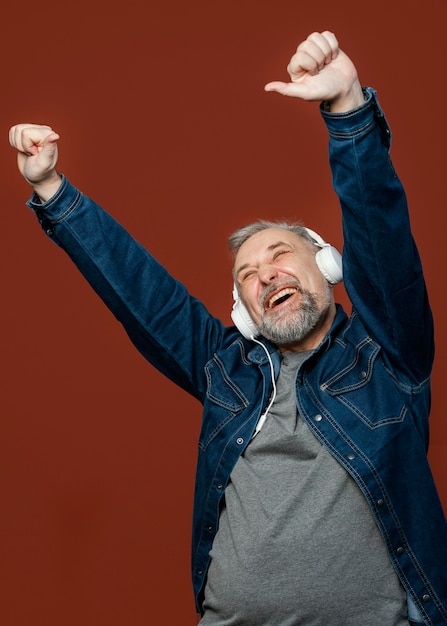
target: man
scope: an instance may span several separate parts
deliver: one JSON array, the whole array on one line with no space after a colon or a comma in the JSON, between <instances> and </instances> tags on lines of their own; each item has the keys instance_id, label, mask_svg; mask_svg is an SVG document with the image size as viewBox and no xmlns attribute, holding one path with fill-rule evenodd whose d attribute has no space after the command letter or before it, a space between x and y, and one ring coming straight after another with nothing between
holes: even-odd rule
<instances>
[{"instance_id":1,"label":"man","mask_svg":"<svg viewBox=\"0 0 447 626\"><path fill-rule=\"evenodd\" d=\"M429 382L433 358L433 326L420 261L411 233L404 191L389 159L390 132L373 90L361 88L354 65L340 48L332 32L312 33L298 48L288 67L291 83L268 83L266 90L321 103L321 113L329 131L331 169L342 209L344 241L343 270L345 283L353 308L350 318L334 301L332 286L343 277L340 255L316 234L299 225L259 222L241 229L229 239L234 258L235 302L233 318L238 327L224 327L110 217L56 172L58 135L49 127L21 124L10 129L10 142L18 151L19 169L36 193L29 202L46 233L68 253L123 325L140 352L162 372L204 404L203 423L200 436L193 533L193 582L201 624L275 626L401 626L405 624L447 624L447 526L426 458L430 396Z\"/></svg>"}]
</instances>

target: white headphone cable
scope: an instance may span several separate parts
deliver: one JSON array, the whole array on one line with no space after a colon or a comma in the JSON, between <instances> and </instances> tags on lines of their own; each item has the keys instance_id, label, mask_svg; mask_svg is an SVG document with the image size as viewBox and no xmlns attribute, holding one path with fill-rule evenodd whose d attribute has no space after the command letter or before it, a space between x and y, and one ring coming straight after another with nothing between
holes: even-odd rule
<instances>
[{"instance_id":1,"label":"white headphone cable","mask_svg":"<svg viewBox=\"0 0 447 626\"><path fill-rule=\"evenodd\" d=\"M274 368L273 364L272 359L265 345L261 342L254 338L252 335L250 339L262 347L266 354L269 362L271 372L273 389L271 396L270 401L265 411L260 417L257 424L254 432L252 436L252 439L259 433L265 422L267 415L273 404L275 400L276 396L276 388Z\"/></svg>"}]
</instances>

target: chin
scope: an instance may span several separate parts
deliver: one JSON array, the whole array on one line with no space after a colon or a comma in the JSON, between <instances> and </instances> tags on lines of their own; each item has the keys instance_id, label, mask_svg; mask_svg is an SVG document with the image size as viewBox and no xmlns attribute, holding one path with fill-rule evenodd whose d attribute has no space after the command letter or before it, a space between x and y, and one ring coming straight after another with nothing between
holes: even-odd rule
<instances>
[{"instance_id":1,"label":"chin","mask_svg":"<svg viewBox=\"0 0 447 626\"><path fill-rule=\"evenodd\" d=\"M286 345L302 341L305 337L309 335L315 327L320 316L312 310L301 310L299 312L289 316L287 311L281 311L281 315L275 316L275 319L266 315L263 316L261 323L259 327L262 335L277 345Z\"/></svg>"}]
</instances>

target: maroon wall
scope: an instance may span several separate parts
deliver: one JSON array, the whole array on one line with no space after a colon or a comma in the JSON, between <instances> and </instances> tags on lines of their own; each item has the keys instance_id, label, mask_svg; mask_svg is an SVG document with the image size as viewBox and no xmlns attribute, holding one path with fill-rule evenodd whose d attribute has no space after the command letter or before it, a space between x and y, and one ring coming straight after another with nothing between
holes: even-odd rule
<instances>
[{"instance_id":1,"label":"maroon wall","mask_svg":"<svg viewBox=\"0 0 447 626\"><path fill-rule=\"evenodd\" d=\"M16 170L15 155L6 142L9 125L23 121L51 124L60 134L61 169L79 187L106 207L216 314L229 323L231 278L225 238L234 228L257 217L298 217L340 246L341 238L337 199L332 192L327 157L327 137L316 106L263 92L265 82L286 77L285 67L297 44L313 30L332 29L357 64L363 83L376 87L393 129L393 161L408 191L415 236L420 246L437 326L437 357L434 376L430 459L443 502L447 504L447 437L444 368L447 351L447 331L444 322L446 131L442 117L445 104L445 27L447 12L444 0L375 2L367 7L355 0L308 2L249 0L109 3L102 0L36 3L25 0L3 8L0 43L3 75L1 117L2 130L3 212L1 236L2 297L1 316L3 365L0 422L0 623L4 626L130 626L196 624L189 572L189 553L193 487L200 406L150 368L130 344L124 332L59 249L47 241L24 204L30 192Z\"/></svg>"}]
</instances>

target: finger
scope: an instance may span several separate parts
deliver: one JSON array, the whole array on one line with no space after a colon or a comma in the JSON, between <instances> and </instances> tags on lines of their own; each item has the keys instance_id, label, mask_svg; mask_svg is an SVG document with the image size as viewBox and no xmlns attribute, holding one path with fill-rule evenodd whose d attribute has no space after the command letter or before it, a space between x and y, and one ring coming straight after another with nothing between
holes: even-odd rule
<instances>
[{"instance_id":1,"label":"finger","mask_svg":"<svg viewBox=\"0 0 447 626\"><path fill-rule=\"evenodd\" d=\"M21 133L24 128L31 125L29 124L19 124L11 127L9 131L9 141L11 146L21 151L22 150L21 139Z\"/></svg>"},{"instance_id":2,"label":"finger","mask_svg":"<svg viewBox=\"0 0 447 626\"><path fill-rule=\"evenodd\" d=\"M324 31L320 33L316 32L312 33L306 40L318 47L324 55L325 63L326 64L333 60L337 55L339 46L338 41L334 34L330 31Z\"/></svg>"},{"instance_id":3,"label":"finger","mask_svg":"<svg viewBox=\"0 0 447 626\"><path fill-rule=\"evenodd\" d=\"M21 123L23 124L18 124L11 127L9 133L9 139L11 146L19 150L19 151L23 151L22 140L22 131L26 128L33 126L32 124L25 124Z\"/></svg>"},{"instance_id":4,"label":"finger","mask_svg":"<svg viewBox=\"0 0 447 626\"><path fill-rule=\"evenodd\" d=\"M53 153L55 148L54 144L59 140L59 135L53 131L50 127L40 127L38 128L24 129L22 133L22 139L21 139L23 150L26 154L33 155L37 154L42 151L44 151L48 154Z\"/></svg>"},{"instance_id":5,"label":"finger","mask_svg":"<svg viewBox=\"0 0 447 626\"><path fill-rule=\"evenodd\" d=\"M323 56L318 54L318 50L311 50L307 51L301 48L291 59L287 67L287 71L291 79L292 80L296 80L306 74L314 75L318 73L322 66ZM308 46L310 49L312 46Z\"/></svg>"},{"instance_id":6,"label":"finger","mask_svg":"<svg viewBox=\"0 0 447 626\"><path fill-rule=\"evenodd\" d=\"M29 155L33 155L39 152L46 140L55 141L59 139L59 135L53 131L51 127L45 125L27 124L21 123L10 128L9 135L10 145L19 151Z\"/></svg>"},{"instance_id":7,"label":"finger","mask_svg":"<svg viewBox=\"0 0 447 626\"><path fill-rule=\"evenodd\" d=\"M322 33L314 32L304 41L298 46L297 51L292 57L287 69L292 80L296 80L304 71L312 75L316 74L335 58L338 52L338 42L334 35L329 30Z\"/></svg>"},{"instance_id":8,"label":"finger","mask_svg":"<svg viewBox=\"0 0 447 626\"><path fill-rule=\"evenodd\" d=\"M323 31L321 34L326 40L329 44L331 48L332 54L332 59L336 58L339 52L339 43L335 35L335 34L330 31Z\"/></svg>"},{"instance_id":9,"label":"finger","mask_svg":"<svg viewBox=\"0 0 447 626\"><path fill-rule=\"evenodd\" d=\"M12 127L10 131L10 144L20 152L28 153L27 147L25 147L24 142L27 143L27 132L30 132L34 125L28 124L19 124Z\"/></svg>"}]
</instances>

